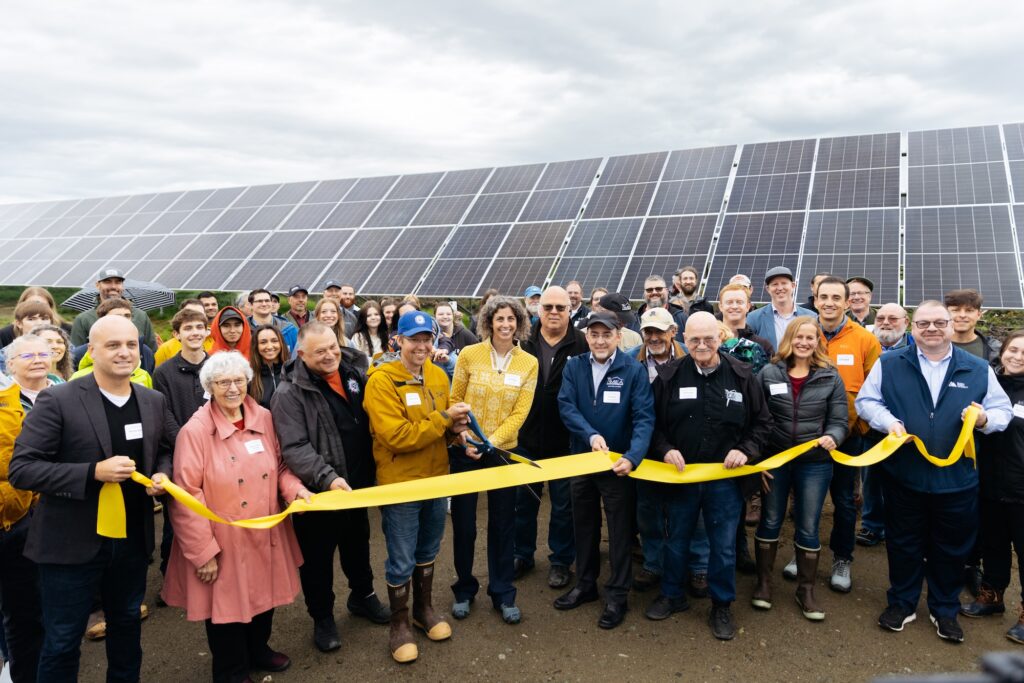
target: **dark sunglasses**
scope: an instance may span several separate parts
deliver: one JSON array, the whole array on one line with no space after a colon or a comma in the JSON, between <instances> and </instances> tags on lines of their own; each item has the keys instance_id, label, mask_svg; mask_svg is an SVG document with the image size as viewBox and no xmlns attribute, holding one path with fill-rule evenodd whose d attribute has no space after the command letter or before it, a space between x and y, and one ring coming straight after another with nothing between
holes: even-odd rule
<instances>
[{"instance_id":1,"label":"dark sunglasses","mask_svg":"<svg viewBox=\"0 0 1024 683\"><path fill-rule=\"evenodd\" d=\"M542 309L547 312L554 310L561 312L565 312L568 308L568 306L563 304L542 304Z\"/></svg>"}]
</instances>

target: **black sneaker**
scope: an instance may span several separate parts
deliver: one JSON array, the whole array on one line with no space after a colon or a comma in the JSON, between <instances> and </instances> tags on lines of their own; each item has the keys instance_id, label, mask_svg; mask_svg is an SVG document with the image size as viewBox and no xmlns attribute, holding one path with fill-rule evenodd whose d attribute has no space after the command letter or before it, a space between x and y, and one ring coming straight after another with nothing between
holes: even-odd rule
<instances>
[{"instance_id":1,"label":"black sneaker","mask_svg":"<svg viewBox=\"0 0 1024 683\"><path fill-rule=\"evenodd\" d=\"M726 605L713 605L710 610L708 618L708 622L711 628L714 637L720 640L732 640L735 636L735 625L730 606Z\"/></svg>"},{"instance_id":2,"label":"black sneaker","mask_svg":"<svg viewBox=\"0 0 1024 683\"><path fill-rule=\"evenodd\" d=\"M885 541L884 535L877 533L866 528L862 528L856 535L856 544L866 547L874 547Z\"/></svg>"},{"instance_id":3,"label":"black sneaker","mask_svg":"<svg viewBox=\"0 0 1024 683\"><path fill-rule=\"evenodd\" d=\"M916 618L916 613L912 610L908 610L899 606L892 605L886 608L880 616L878 620L879 626L885 629L896 632L902 631L905 625L913 622Z\"/></svg>"},{"instance_id":4,"label":"black sneaker","mask_svg":"<svg viewBox=\"0 0 1024 683\"><path fill-rule=\"evenodd\" d=\"M360 600L350 595L347 603L347 607L350 613L356 616L365 618L376 624L388 624L391 617L391 613L389 608L383 605L374 593Z\"/></svg>"},{"instance_id":5,"label":"black sneaker","mask_svg":"<svg viewBox=\"0 0 1024 683\"><path fill-rule=\"evenodd\" d=\"M645 616L649 619L654 620L663 620L668 618L674 613L685 611L690 607L685 597L670 598L660 594L657 599L651 604L645 612Z\"/></svg>"},{"instance_id":6,"label":"black sneaker","mask_svg":"<svg viewBox=\"0 0 1024 683\"><path fill-rule=\"evenodd\" d=\"M963 631L955 617L940 617L930 614L929 617L931 621L936 627L936 631L938 636L943 639L955 643L962 643L964 639L964 635Z\"/></svg>"},{"instance_id":7,"label":"black sneaker","mask_svg":"<svg viewBox=\"0 0 1024 683\"><path fill-rule=\"evenodd\" d=\"M514 558L513 565L513 580L519 580L527 573L532 570L534 566L533 562L529 562L522 558Z\"/></svg>"}]
</instances>

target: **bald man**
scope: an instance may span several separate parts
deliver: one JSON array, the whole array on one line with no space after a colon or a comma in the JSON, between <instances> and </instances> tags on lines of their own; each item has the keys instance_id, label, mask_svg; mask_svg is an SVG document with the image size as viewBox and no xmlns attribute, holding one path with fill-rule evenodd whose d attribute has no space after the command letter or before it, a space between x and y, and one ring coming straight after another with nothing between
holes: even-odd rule
<instances>
[{"instance_id":1,"label":"bald man","mask_svg":"<svg viewBox=\"0 0 1024 683\"><path fill-rule=\"evenodd\" d=\"M530 412L519 434L518 445L531 458L545 458L569 454L569 433L560 417L557 398L562 384L562 373L568 358L589 352L589 348L583 333L570 324L571 297L563 287L551 286L541 294L539 310L540 322L532 328L529 339L522 343L522 348L539 359L538 379ZM548 536L549 556L548 584L553 588L565 588L571 580L570 569L576 557L569 480L563 479L548 482L551 507ZM537 541L537 520L540 502L521 487L517 489L514 549L515 574L517 579L533 567ZM543 490L543 484L535 484L534 489L539 496Z\"/></svg>"},{"instance_id":2,"label":"bald man","mask_svg":"<svg viewBox=\"0 0 1024 683\"><path fill-rule=\"evenodd\" d=\"M771 418L764 397L749 365L721 352L718 321L708 312L695 312L686 321L684 337L689 354L657 367L658 377L654 384L655 426L648 457L670 463L682 472L687 463L720 463L729 470L759 460L771 429ZM731 478L697 484L673 485L663 498L668 520L661 594L645 613L650 620L661 620L689 608L682 588L690 545L700 513L703 517L710 546L707 587L713 604L708 621L715 639L730 640L736 635L731 605L735 598L736 529L739 524L744 494L758 487L758 481L749 477L743 480Z\"/></svg>"},{"instance_id":3,"label":"bald man","mask_svg":"<svg viewBox=\"0 0 1024 683\"><path fill-rule=\"evenodd\" d=\"M129 319L109 315L97 321L89 331L89 351L94 363L94 372L75 381L42 390L26 419L12 455L9 476L12 486L42 494L32 519L24 555L37 563L45 638L39 664L39 680L77 681L81 643L95 594L101 594L107 623L108 680L139 680L142 659L140 609L145 591L148 560L154 548L153 503L146 497L162 493L162 482L170 471L174 436L177 428L162 394L129 381L139 362L139 332ZM115 539L98 536L96 529L99 492L104 483L120 484L125 502L127 538ZM149 490L128 480L135 470L153 479L155 486Z\"/></svg>"}]
</instances>

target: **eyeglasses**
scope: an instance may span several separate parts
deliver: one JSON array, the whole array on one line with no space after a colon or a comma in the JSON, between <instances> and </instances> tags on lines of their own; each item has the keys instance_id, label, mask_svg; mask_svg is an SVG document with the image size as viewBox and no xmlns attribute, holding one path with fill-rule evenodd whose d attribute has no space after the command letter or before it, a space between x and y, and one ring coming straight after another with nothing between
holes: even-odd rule
<instances>
[{"instance_id":1,"label":"eyeglasses","mask_svg":"<svg viewBox=\"0 0 1024 683\"><path fill-rule=\"evenodd\" d=\"M35 353L24 353L18 354L18 358L25 361L31 361L35 359L45 360L49 360L53 354L48 352L37 352Z\"/></svg>"},{"instance_id":2,"label":"eyeglasses","mask_svg":"<svg viewBox=\"0 0 1024 683\"><path fill-rule=\"evenodd\" d=\"M861 297L869 295L871 293L868 291L853 291L851 290L849 294L850 298L857 297Z\"/></svg>"},{"instance_id":3,"label":"eyeglasses","mask_svg":"<svg viewBox=\"0 0 1024 683\"><path fill-rule=\"evenodd\" d=\"M905 320L907 316L876 316L876 322L898 322L901 320Z\"/></svg>"},{"instance_id":4,"label":"eyeglasses","mask_svg":"<svg viewBox=\"0 0 1024 683\"><path fill-rule=\"evenodd\" d=\"M221 389L228 389L233 386L245 387L248 381L244 378L237 378L233 379L228 379L214 380L212 383Z\"/></svg>"},{"instance_id":5,"label":"eyeglasses","mask_svg":"<svg viewBox=\"0 0 1024 683\"><path fill-rule=\"evenodd\" d=\"M269 299L254 299L252 303L255 304L260 304L271 303L271 299L267 298Z\"/></svg>"},{"instance_id":6,"label":"eyeglasses","mask_svg":"<svg viewBox=\"0 0 1024 683\"><path fill-rule=\"evenodd\" d=\"M558 312L565 312L568 308L568 306L563 304L542 304L542 309L547 312L554 310Z\"/></svg>"},{"instance_id":7,"label":"eyeglasses","mask_svg":"<svg viewBox=\"0 0 1024 683\"><path fill-rule=\"evenodd\" d=\"M686 338L685 341L688 347L696 348L702 345L711 347L720 342L719 337L703 337L701 338Z\"/></svg>"},{"instance_id":8,"label":"eyeglasses","mask_svg":"<svg viewBox=\"0 0 1024 683\"><path fill-rule=\"evenodd\" d=\"M647 287L644 289L645 293L653 293L660 292L665 290L665 286L661 286L657 287Z\"/></svg>"},{"instance_id":9,"label":"eyeglasses","mask_svg":"<svg viewBox=\"0 0 1024 683\"><path fill-rule=\"evenodd\" d=\"M941 319L932 321L922 320L921 321L915 320L913 323L918 330L925 330L933 325L937 329L944 329L949 325L951 321L947 319Z\"/></svg>"}]
</instances>

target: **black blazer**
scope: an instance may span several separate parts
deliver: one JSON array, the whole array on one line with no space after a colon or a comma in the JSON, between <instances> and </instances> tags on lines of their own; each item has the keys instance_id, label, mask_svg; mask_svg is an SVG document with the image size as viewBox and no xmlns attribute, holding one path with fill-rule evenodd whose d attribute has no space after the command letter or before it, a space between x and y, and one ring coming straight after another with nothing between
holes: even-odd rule
<instances>
[{"instance_id":1,"label":"black blazer","mask_svg":"<svg viewBox=\"0 0 1024 683\"><path fill-rule=\"evenodd\" d=\"M40 393L32 410L26 415L22 430L15 443L9 471L9 480L16 488L38 492L41 497L32 517L24 555L37 563L80 564L93 559L99 551L103 540L96 532L98 501L101 482L94 480L95 464L113 455L103 400L94 376L90 374L70 382L52 387ZM143 463L136 463L138 471L148 476L158 472L172 474L173 437L175 424L162 393L132 383L132 390L138 403L143 427L144 449ZM148 508L144 520L146 553L151 553L154 546L153 517ZM124 486L140 486L129 481Z\"/></svg>"}]
</instances>

